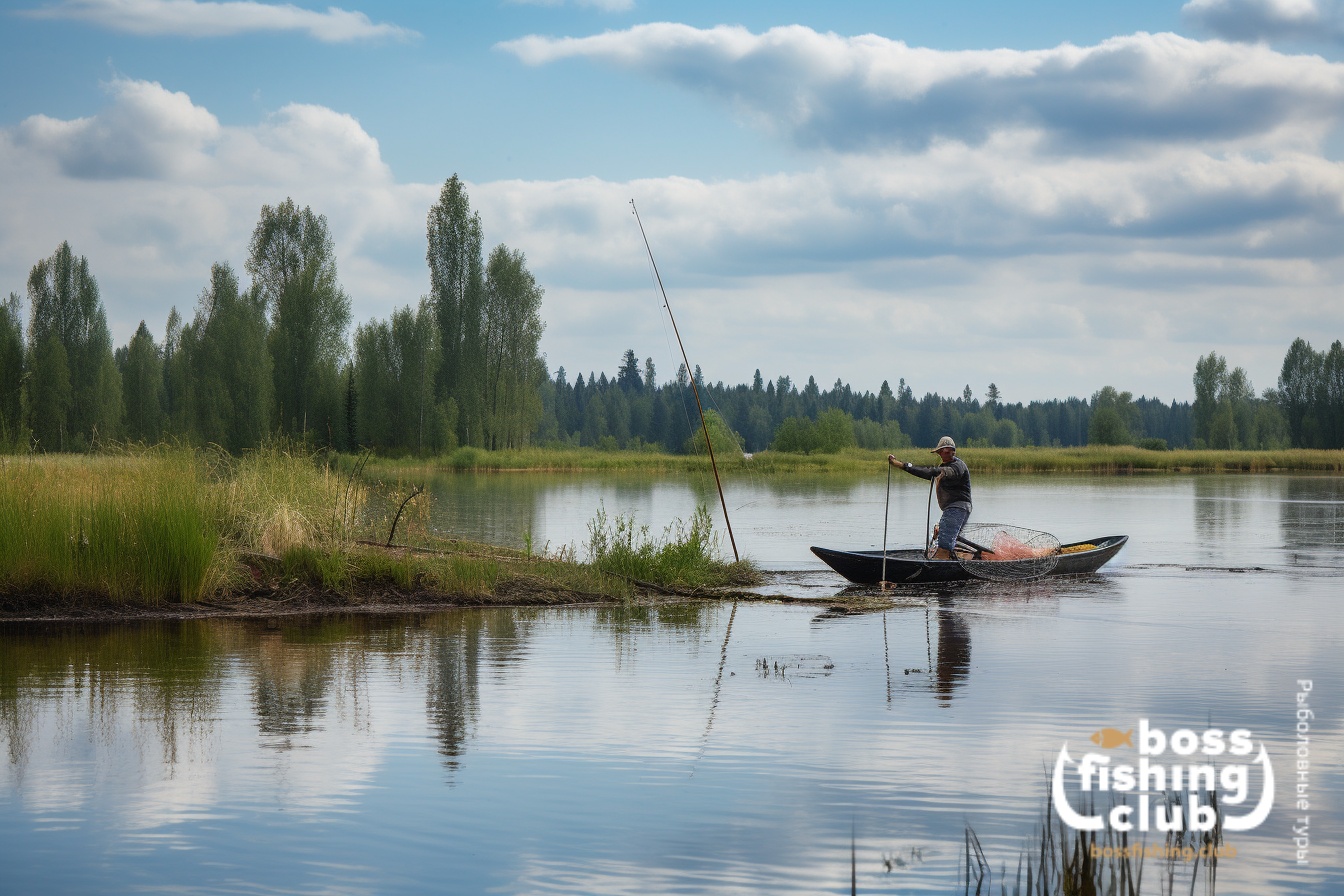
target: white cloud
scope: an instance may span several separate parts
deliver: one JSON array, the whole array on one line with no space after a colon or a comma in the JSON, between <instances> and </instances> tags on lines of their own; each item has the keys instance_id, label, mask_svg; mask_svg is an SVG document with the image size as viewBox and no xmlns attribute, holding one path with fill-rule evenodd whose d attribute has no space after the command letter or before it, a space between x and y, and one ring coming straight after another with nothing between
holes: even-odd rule
<instances>
[{"instance_id":1,"label":"white cloud","mask_svg":"<svg viewBox=\"0 0 1344 896\"><path fill-rule=\"evenodd\" d=\"M1265 47L1194 41L1174 34L1141 34L1112 38L1090 48L1064 44L1052 49L942 51L916 47L875 35L844 37L799 26L776 27L758 35L735 25L705 29L659 22L582 38L529 36L497 45L532 66L573 58L593 59L726 99L749 118L783 134L800 145L853 152L922 148L942 139L982 145L1002 130L1033 130L1041 135L1041 151L1109 153L1142 143L1318 140L1344 113L1344 66L1311 56L1287 56Z\"/></svg>"},{"instance_id":2,"label":"white cloud","mask_svg":"<svg viewBox=\"0 0 1344 896\"><path fill-rule=\"evenodd\" d=\"M52 157L68 177L98 179L128 177L162 178L198 168L201 155L221 134L218 120L205 109L193 105L186 93L168 91L156 83L119 79L106 86L114 101L106 111L93 117L64 121L40 115L27 118L16 130L17 143Z\"/></svg>"},{"instance_id":3,"label":"white cloud","mask_svg":"<svg viewBox=\"0 0 1344 896\"><path fill-rule=\"evenodd\" d=\"M334 43L387 38L403 40L418 36L416 32L399 26L372 22L364 13L331 7L320 13L290 4L277 5L246 0L226 0L222 2L200 2L196 0L65 0L21 12L32 18L83 21L112 30L147 36L224 37L255 32L300 32L320 41Z\"/></svg>"},{"instance_id":4,"label":"white cloud","mask_svg":"<svg viewBox=\"0 0 1344 896\"><path fill-rule=\"evenodd\" d=\"M1182 8L1182 15L1190 22L1222 38L1237 41L1275 41L1344 42L1344 3L1339 0L1190 0Z\"/></svg>"},{"instance_id":5,"label":"white cloud","mask_svg":"<svg viewBox=\"0 0 1344 896\"><path fill-rule=\"evenodd\" d=\"M424 271L378 255L390 241L414 246L423 239L424 215L437 192L430 186L396 184L375 141L352 117L320 106L290 104L247 127L222 126L209 111L156 83L122 80L109 85L109 105L92 116L68 121L38 115L0 132L0 177L6 184L5 214L0 217L0 293L23 290L28 269L64 240L88 257L101 287L116 341L125 341L143 317L160 338L169 306L188 312L215 261L229 261L242 274L248 241L262 204L276 204L288 196L329 218L344 286L356 297L356 316L386 315L390 303L413 303L426 288ZM423 267L423 246L406 253Z\"/></svg>"},{"instance_id":6,"label":"white cloud","mask_svg":"<svg viewBox=\"0 0 1344 896\"><path fill-rule=\"evenodd\" d=\"M595 178L467 184L472 205L482 213L487 248L501 242L524 252L545 291L546 349L552 369L611 371L626 346L656 357L665 377L675 370L629 200L636 199L672 300L712 378L748 382L754 369L829 383L838 375L862 389L907 375L919 390L959 391L963 382L996 383L1018 399L1089 393L1108 383L1139 393L1187 396L1194 359L1216 348L1266 386L1304 320L1317 332L1344 332L1336 286L1344 272L1344 166L1296 146L1247 152L1177 143L1133 148L1129 153L1064 155L1043 151L1039 129L1001 129L981 144L938 138L919 151L831 155L810 170L715 182L669 176L621 182ZM428 291L423 226L441 185L397 182L376 141L353 117L322 106L292 104L246 126L224 125L185 95L151 82L120 80L109 85L106 107L82 119L34 117L0 131L0 181L6 185L5 215L0 216L0 294L22 289L29 269L65 239L91 262L119 345L143 317L159 338L170 304L188 313L216 261L229 261L241 273L260 206L290 198L329 218L342 283L352 296L355 322L384 317ZM929 337L940 307L957 309L963 361L949 369L944 340ZM873 351L855 351L855 334L881 334Z\"/></svg>"},{"instance_id":7,"label":"white cloud","mask_svg":"<svg viewBox=\"0 0 1344 896\"><path fill-rule=\"evenodd\" d=\"M623 253L611 240L612 213L634 196L662 246L698 276L717 278L759 270L824 270L892 259L1130 250L1160 241L1165 252L1294 257L1303 253L1301 226L1318 229L1323 243L1344 235L1344 166L1307 154L1285 153L1267 161L1239 155L1216 156L1185 146L1126 159L1034 158L1029 140L1015 147L1005 141L989 148L942 142L919 154L845 158L813 171L741 181L708 182L669 177L623 184L590 179L553 182L495 182L473 191L473 201L489 207L488 227L530 234L529 257L573 269L575 276ZM1312 251L1333 255L1323 244Z\"/></svg>"}]
</instances>

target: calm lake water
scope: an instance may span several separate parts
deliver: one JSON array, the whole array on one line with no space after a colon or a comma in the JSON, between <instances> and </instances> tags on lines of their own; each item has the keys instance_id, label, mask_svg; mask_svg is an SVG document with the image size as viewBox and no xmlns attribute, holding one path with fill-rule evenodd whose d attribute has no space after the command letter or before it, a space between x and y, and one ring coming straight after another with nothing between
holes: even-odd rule
<instances>
[{"instance_id":1,"label":"calm lake water","mask_svg":"<svg viewBox=\"0 0 1344 896\"><path fill-rule=\"evenodd\" d=\"M730 603L666 607L459 611L391 618L0 627L0 893L849 893L852 865L859 893L962 893L967 826L975 831L997 882L1056 820L1047 803L1050 770L1064 744L1077 759L1098 731L1240 729L1266 748L1277 783L1270 816L1253 830L1226 834L1214 892L1225 894L1344 893L1344 740L1340 732L1344 625L1344 478L1277 476L977 477L975 518L1049 530L1065 541L1125 533L1131 542L1100 576L902 593L888 610L845 615L822 604ZM507 475L437 479L431 525L446 533L534 547L581 545L598 504L660 529L709 500L713 483L673 479ZM869 481L728 480L728 499L739 549L772 571L767 591L824 598L845 585L811 557L807 546L880 547L887 492L885 475ZM923 540L927 488L903 476L890 489L889 540L894 547ZM1296 777L1299 693L1309 706L1305 778ZM1163 893L1169 863L1146 860L1143 892ZM1294 823L1306 816L1306 841L1294 844ZM1123 745L1108 752L1130 762L1137 753ZM1249 807L1264 784L1253 772ZM1190 891L1177 860L1177 893ZM1310 808L1294 807L1301 782Z\"/></svg>"}]
</instances>

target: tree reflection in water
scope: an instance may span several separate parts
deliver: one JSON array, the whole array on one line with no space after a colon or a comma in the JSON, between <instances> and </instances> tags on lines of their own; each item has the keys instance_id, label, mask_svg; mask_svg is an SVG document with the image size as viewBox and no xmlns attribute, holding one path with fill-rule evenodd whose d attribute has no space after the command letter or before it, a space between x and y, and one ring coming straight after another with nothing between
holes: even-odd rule
<instances>
[{"instance_id":1,"label":"tree reflection in water","mask_svg":"<svg viewBox=\"0 0 1344 896\"><path fill-rule=\"evenodd\" d=\"M539 609L458 610L430 617L432 627L425 632L432 640L427 652L426 710L429 724L439 743L439 752L449 770L455 770L475 729L480 714L480 673L483 665L503 671L523 662L532 625L546 611Z\"/></svg>"},{"instance_id":2,"label":"tree reflection in water","mask_svg":"<svg viewBox=\"0 0 1344 896\"><path fill-rule=\"evenodd\" d=\"M439 743L439 752L450 770L457 770L459 757L465 752L465 745L477 721L479 712L479 672L484 621L480 613L465 612L445 615L435 630L435 638L431 653L426 695L428 721Z\"/></svg>"},{"instance_id":3,"label":"tree reflection in water","mask_svg":"<svg viewBox=\"0 0 1344 896\"><path fill-rule=\"evenodd\" d=\"M1320 549L1338 550L1344 546L1344 482L1336 477L1325 477L1317 479L1297 478L1286 480L1283 487L1283 499L1279 503L1281 533L1290 555L1296 564L1310 559L1298 554L1305 551L1313 553Z\"/></svg>"},{"instance_id":4,"label":"tree reflection in water","mask_svg":"<svg viewBox=\"0 0 1344 896\"><path fill-rule=\"evenodd\" d=\"M218 713L219 692L226 675L225 653L233 643L229 627L194 621L169 621L130 625L62 623L36 626L17 626L0 628L0 730L6 741L11 765L21 777L29 752L37 708L59 693L82 705L90 716L89 731L111 738L117 714L128 706L135 708L134 724L152 729L146 741L158 740L165 765L175 765L183 744L208 733Z\"/></svg>"}]
</instances>

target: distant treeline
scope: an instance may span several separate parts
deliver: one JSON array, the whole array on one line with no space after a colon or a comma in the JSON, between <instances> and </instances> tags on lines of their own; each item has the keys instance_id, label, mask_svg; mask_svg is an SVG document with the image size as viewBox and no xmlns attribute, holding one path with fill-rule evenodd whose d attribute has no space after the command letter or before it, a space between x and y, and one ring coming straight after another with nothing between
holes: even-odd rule
<instances>
[{"instance_id":1,"label":"distant treeline","mask_svg":"<svg viewBox=\"0 0 1344 896\"><path fill-rule=\"evenodd\" d=\"M849 446L876 449L935 444L940 436L950 433L961 445L1007 447L1042 445L1130 444L1142 440L1155 447L1190 445L1192 422L1190 403L1164 402L1105 389L1088 401L1080 398L1005 404L992 383L983 402L967 386L956 399L929 393L917 399L902 378L894 390L885 381L877 393L856 391L839 380L824 392L811 376L801 389L786 376L766 382L757 370L751 385L704 384L698 365L695 375L704 402L735 434L744 451L833 452ZM571 384L563 367L544 390L547 413L554 412L555 429L540 434L543 439L574 445L621 448L657 445L672 451L698 451L699 423L684 364L670 383L656 384L653 360L646 358L641 372L632 349L627 351L617 376L579 375ZM1119 418L1119 426L1098 429L1110 410Z\"/></svg>"},{"instance_id":2,"label":"distant treeline","mask_svg":"<svg viewBox=\"0 0 1344 896\"><path fill-rule=\"evenodd\" d=\"M1089 397L1010 403L1003 400L996 384L990 382L982 400L966 384L960 396L946 397L930 392L917 399L904 379L861 393L839 380L823 392L812 376L800 390L787 376L766 382L758 369L751 385L705 384L698 365L694 376L703 400L745 451L834 452L849 446L873 449L934 445L942 435L951 435L960 445L983 447L1133 445L1159 450L1173 448L1264 450L1288 448L1344 448L1344 345L1335 340L1328 352L1318 352L1300 338L1289 348L1277 386L1257 395L1243 368L1228 369L1225 359L1214 352L1198 360L1193 376L1196 397L1193 403L1138 397L1108 385ZM628 448L655 444L672 451L698 451L699 426L684 364L672 381L658 386L652 359L646 359L641 370L633 350L626 350L616 377L591 373L570 383L563 367L543 389L545 410L539 440L586 446Z\"/></svg>"},{"instance_id":3,"label":"distant treeline","mask_svg":"<svg viewBox=\"0 0 1344 896\"><path fill-rule=\"evenodd\" d=\"M959 396L915 395L904 379L863 393L838 380L824 392L812 376L801 388L786 376L733 386L705 382L698 366L659 383L654 363L626 350L615 375L549 373L539 350L542 294L521 253L502 245L483 255L480 220L455 174L426 216L430 295L350 332L350 302L339 283L325 218L288 200L261 210L244 268L253 281L244 289L228 262L213 265L189 323L173 307L159 343L143 321L128 344L113 350L99 289L86 260L65 244L33 267L27 282L28 320L17 292L0 304L0 448L9 451L80 451L111 441L213 443L236 453L279 435L348 451L370 446L385 454L435 456L462 446L494 449L546 444L694 452L703 444L690 381L695 377L716 447L810 453L932 445L944 434L969 447L1136 445L1152 448L1344 448L1344 348L1338 340L1325 352L1298 338L1287 351L1276 387L1257 394L1244 371L1212 352L1195 364L1193 403L1138 397L1108 385L1090 397L1008 403L993 382L978 396L968 384Z\"/></svg>"}]
</instances>

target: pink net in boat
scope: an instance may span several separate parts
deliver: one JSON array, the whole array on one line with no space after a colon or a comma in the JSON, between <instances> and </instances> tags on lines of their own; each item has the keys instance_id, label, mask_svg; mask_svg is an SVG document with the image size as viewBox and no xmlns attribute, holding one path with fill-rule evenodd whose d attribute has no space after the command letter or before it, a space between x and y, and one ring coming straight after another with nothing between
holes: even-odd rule
<instances>
[{"instance_id":1,"label":"pink net in boat","mask_svg":"<svg viewBox=\"0 0 1344 896\"><path fill-rule=\"evenodd\" d=\"M958 554L958 558L964 568L976 577L999 581L1017 581L1036 578L1049 574L1054 568L1060 556L1061 546L1057 538L1048 533L1002 524L976 523L967 525L958 536L965 551Z\"/></svg>"}]
</instances>

